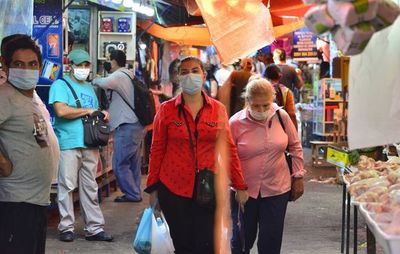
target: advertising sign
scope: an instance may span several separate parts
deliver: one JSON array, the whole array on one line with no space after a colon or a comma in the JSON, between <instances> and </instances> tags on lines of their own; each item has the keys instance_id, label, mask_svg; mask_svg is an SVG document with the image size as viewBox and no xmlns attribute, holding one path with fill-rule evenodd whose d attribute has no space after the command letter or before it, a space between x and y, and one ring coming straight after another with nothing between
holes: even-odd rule
<instances>
[{"instance_id":1,"label":"advertising sign","mask_svg":"<svg viewBox=\"0 0 400 254\"><path fill-rule=\"evenodd\" d=\"M62 77L62 67L63 47L62 38L63 34L62 25L62 1L56 0L35 0L34 3L32 36L39 44L42 54L42 70L39 81L39 85L50 85L55 80Z\"/></svg>"},{"instance_id":2,"label":"advertising sign","mask_svg":"<svg viewBox=\"0 0 400 254\"><path fill-rule=\"evenodd\" d=\"M301 29L297 30L293 33L293 59L296 61L316 61L318 60L317 51L317 37L311 31L306 28Z\"/></svg>"}]
</instances>

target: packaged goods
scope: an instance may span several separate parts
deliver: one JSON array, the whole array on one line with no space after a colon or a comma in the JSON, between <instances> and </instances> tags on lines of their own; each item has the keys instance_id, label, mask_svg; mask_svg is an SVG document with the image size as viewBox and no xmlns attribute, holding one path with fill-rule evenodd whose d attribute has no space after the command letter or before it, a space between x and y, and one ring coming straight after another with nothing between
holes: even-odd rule
<instances>
[{"instance_id":1,"label":"packaged goods","mask_svg":"<svg viewBox=\"0 0 400 254\"><path fill-rule=\"evenodd\" d=\"M400 13L400 9L398 5L396 5L393 1L389 0L383 0L379 2L379 3L376 17L371 21L371 23L376 31L378 31L391 25L396 19L398 17Z\"/></svg>"},{"instance_id":2,"label":"packaged goods","mask_svg":"<svg viewBox=\"0 0 400 254\"><path fill-rule=\"evenodd\" d=\"M334 27L335 23L331 16L328 14L327 9L327 5L325 4L321 4L323 5L318 5L313 7L308 10L304 17L305 18L304 20L305 24L313 33L317 34L321 34L328 31Z\"/></svg>"},{"instance_id":3,"label":"packaged goods","mask_svg":"<svg viewBox=\"0 0 400 254\"><path fill-rule=\"evenodd\" d=\"M332 0L328 0L328 4L327 5L329 14L330 14L337 24L343 27L352 26L361 22L373 20L376 17L380 0L356 0L352 2L345 2Z\"/></svg>"},{"instance_id":4,"label":"packaged goods","mask_svg":"<svg viewBox=\"0 0 400 254\"><path fill-rule=\"evenodd\" d=\"M114 18L112 17L103 17L102 19L101 28L101 32L111 32L115 31L113 29L113 24Z\"/></svg>"},{"instance_id":5,"label":"packaged goods","mask_svg":"<svg viewBox=\"0 0 400 254\"><path fill-rule=\"evenodd\" d=\"M375 30L371 24L367 22L363 22L351 27L343 27L345 28L340 27L336 29L333 33L333 38L338 48L346 55L355 55L361 53L367 45Z\"/></svg>"},{"instance_id":6,"label":"packaged goods","mask_svg":"<svg viewBox=\"0 0 400 254\"><path fill-rule=\"evenodd\" d=\"M129 17L125 17L123 18L119 18L118 21L118 32L121 32L126 33L131 32L131 18Z\"/></svg>"}]
</instances>

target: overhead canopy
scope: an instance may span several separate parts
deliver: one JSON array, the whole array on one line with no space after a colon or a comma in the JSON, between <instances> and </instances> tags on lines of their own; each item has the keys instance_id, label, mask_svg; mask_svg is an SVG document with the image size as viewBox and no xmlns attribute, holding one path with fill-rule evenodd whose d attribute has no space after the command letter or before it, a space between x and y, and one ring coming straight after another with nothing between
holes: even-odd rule
<instances>
[{"instance_id":1,"label":"overhead canopy","mask_svg":"<svg viewBox=\"0 0 400 254\"><path fill-rule=\"evenodd\" d=\"M138 21L137 24L141 29L146 30L146 32L154 36L165 40L174 42L183 45L206 46L212 45L209 32L206 27L194 26L165 27L159 25L148 21ZM301 20L284 25L276 26L273 27L273 33L276 38L284 35L304 27L304 22Z\"/></svg>"}]
</instances>

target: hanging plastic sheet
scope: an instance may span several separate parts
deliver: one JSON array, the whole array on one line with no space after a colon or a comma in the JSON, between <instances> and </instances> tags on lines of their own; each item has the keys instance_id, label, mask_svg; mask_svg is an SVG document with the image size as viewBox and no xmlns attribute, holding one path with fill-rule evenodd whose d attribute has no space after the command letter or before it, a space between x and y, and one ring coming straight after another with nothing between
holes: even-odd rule
<instances>
[{"instance_id":1,"label":"hanging plastic sheet","mask_svg":"<svg viewBox=\"0 0 400 254\"><path fill-rule=\"evenodd\" d=\"M223 63L230 63L251 53L273 42L274 38L273 33L273 27L269 9L263 4L261 0L240 0L232 1L210 0L196 0L205 21L210 32L211 40L218 51Z\"/></svg>"},{"instance_id":2,"label":"hanging plastic sheet","mask_svg":"<svg viewBox=\"0 0 400 254\"><path fill-rule=\"evenodd\" d=\"M0 0L0 15L1 19L0 26L0 40L5 37L9 35L18 33L32 35L33 10L33 0Z\"/></svg>"},{"instance_id":3,"label":"hanging plastic sheet","mask_svg":"<svg viewBox=\"0 0 400 254\"><path fill-rule=\"evenodd\" d=\"M350 149L354 149L377 146L387 144L396 143L400 142L400 95L399 91L400 83L399 69L400 63L400 18L397 18L396 22L391 26L375 34L374 35L362 54L350 58L349 93L348 137Z\"/></svg>"}]
</instances>

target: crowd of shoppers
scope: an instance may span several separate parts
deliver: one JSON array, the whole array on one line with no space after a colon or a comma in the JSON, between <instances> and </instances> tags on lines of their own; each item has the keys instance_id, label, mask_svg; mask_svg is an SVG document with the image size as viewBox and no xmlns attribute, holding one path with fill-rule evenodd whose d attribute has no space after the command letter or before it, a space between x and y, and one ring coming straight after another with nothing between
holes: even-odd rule
<instances>
[{"instance_id":1,"label":"crowd of shoppers","mask_svg":"<svg viewBox=\"0 0 400 254\"><path fill-rule=\"evenodd\" d=\"M170 70L174 87L174 97L159 105L153 126L149 171L145 192L150 194L150 205L154 206L158 202L169 226L176 253L214 253L218 247L216 225L218 219L215 215L222 202L230 202L231 207L232 233L231 245L232 253L249 253L258 234L258 253L280 253L286 208L289 200L297 200L303 193L303 158L301 145L297 134L292 89L301 87L301 81L296 72L282 65L282 52L273 55L281 62L274 64L254 66L251 59L242 59L240 71L233 71L225 80L219 92L222 103L208 95L204 89L208 74L199 58L189 57L174 62ZM96 86L107 91L110 107L102 112L113 131L113 167L122 195L116 198L115 202L142 202L142 193L140 187L140 148L145 132L133 110L134 91L131 80L135 74L126 68L126 54L118 50L111 52L109 59L109 77L93 79L92 85L86 81L91 69L91 57L85 50L73 49L68 56L71 72L51 85L48 101L55 111L54 132L49 120L49 113L35 91L42 65L41 53L37 45L28 35L13 35L3 39L1 47L0 100L0 202L0 249L5 253L44 253L46 237L46 207L49 203L51 179L54 171L58 171L57 199L60 216L59 231L59 240L69 242L75 239L75 219L72 193L77 187L84 221L85 239L89 241L113 241L113 237L104 231L105 221L98 201L96 175L99 158L99 149L85 146L82 117L91 114L99 109L99 104L95 91ZM205 207L197 203L193 197L197 174L206 170L211 171L217 180L227 185L215 184L216 201L214 205ZM251 78L255 69L263 69L265 78ZM224 190L228 193L230 185L231 199L225 200L219 198ZM291 171L284 152L290 152L292 160ZM241 213L243 217L244 228L237 225ZM291 85L286 85L284 79L291 80Z\"/></svg>"}]
</instances>

